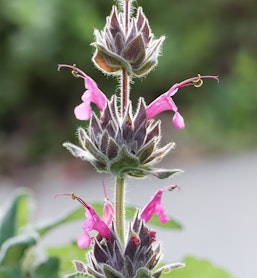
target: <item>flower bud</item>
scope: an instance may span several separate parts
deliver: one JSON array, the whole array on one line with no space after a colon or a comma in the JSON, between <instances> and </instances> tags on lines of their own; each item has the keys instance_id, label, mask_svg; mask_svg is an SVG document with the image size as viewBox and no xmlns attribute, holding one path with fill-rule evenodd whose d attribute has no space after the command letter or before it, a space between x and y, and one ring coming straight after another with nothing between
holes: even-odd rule
<instances>
[{"instance_id":1,"label":"flower bud","mask_svg":"<svg viewBox=\"0 0 257 278\"><path fill-rule=\"evenodd\" d=\"M154 39L154 36L151 31L148 21L143 12L141 6L137 10L137 17L130 18L126 29L126 17L123 12L118 12L115 6L112 9L111 15L107 17L107 21L103 31L99 32L97 29L95 32L95 37L96 41L92 44L97 48L93 57L93 61L98 68L105 73L110 74L118 74L121 69L125 69L128 74L137 77L141 77L149 73L157 64L161 46L164 40L164 35L158 39Z\"/></svg>"}]
</instances>

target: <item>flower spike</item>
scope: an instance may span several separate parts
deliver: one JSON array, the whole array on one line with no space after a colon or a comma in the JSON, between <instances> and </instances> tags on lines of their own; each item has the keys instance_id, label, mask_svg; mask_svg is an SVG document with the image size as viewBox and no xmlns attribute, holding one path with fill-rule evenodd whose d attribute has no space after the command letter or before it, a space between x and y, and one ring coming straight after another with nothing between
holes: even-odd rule
<instances>
[{"instance_id":1,"label":"flower spike","mask_svg":"<svg viewBox=\"0 0 257 278\"><path fill-rule=\"evenodd\" d=\"M90 231L93 230L97 231L99 234L108 240L110 239L111 233L107 223L104 222L96 212L95 209L79 197L74 194L74 193L70 194L66 193L59 193L54 195L54 197L63 196L71 196L72 200L76 200L79 202L85 207L86 211L85 213L86 219L82 227L84 231L84 232L79 238L77 243L79 248L87 248L90 246L91 238L89 234Z\"/></svg>"},{"instance_id":2,"label":"flower spike","mask_svg":"<svg viewBox=\"0 0 257 278\"><path fill-rule=\"evenodd\" d=\"M58 70L59 70L63 67L71 68L73 76L77 78L83 78L86 90L82 96L81 99L82 99L82 103L76 107L75 107L74 111L75 115L78 120L89 120L92 114L92 112L91 103L95 103L99 110L101 111L105 108L107 101L107 99L103 92L99 89L96 83L93 79L88 76L81 70L74 65L73 66L64 64L59 64L58 66Z\"/></svg>"},{"instance_id":3,"label":"flower spike","mask_svg":"<svg viewBox=\"0 0 257 278\"><path fill-rule=\"evenodd\" d=\"M170 185L172 186L167 186L157 191L152 198L144 208L141 213L141 219L143 219L147 223L154 214L158 214L159 219L162 224L163 222L163 224L169 220L169 217L165 214L163 205L161 204L161 200L163 192L167 191L171 191L176 188L180 188L176 185Z\"/></svg>"},{"instance_id":4,"label":"flower spike","mask_svg":"<svg viewBox=\"0 0 257 278\"><path fill-rule=\"evenodd\" d=\"M202 79L209 78L216 79L217 81L219 80L217 76L201 76L199 73L197 77L190 78L179 83L174 84L167 92L161 95L151 103L151 104L147 106L146 110L146 114L148 119L154 118L154 117L162 112L167 110L171 110L175 113L172 121L175 128L184 128L185 126L184 120L180 113L179 114L178 109L175 103L172 99L171 97L176 94L179 88L182 88L188 86L193 86L197 88L201 87L203 83Z\"/></svg>"}]
</instances>

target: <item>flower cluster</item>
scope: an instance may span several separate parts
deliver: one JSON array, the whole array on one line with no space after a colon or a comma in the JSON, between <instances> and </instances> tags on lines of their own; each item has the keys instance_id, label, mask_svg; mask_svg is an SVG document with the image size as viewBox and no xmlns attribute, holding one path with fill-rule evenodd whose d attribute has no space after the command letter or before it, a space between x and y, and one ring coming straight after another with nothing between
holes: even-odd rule
<instances>
[{"instance_id":1,"label":"flower cluster","mask_svg":"<svg viewBox=\"0 0 257 278\"><path fill-rule=\"evenodd\" d=\"M173 123L176 128L184 128L184 122L183 117L179 114L178 109L171 97L181 88L188 86L193 86L197 87L201 86L203 78L218 78L215 76L203 76L199 75L174 85L165 93L161 95L155 100L147 106L141 97L136 112L133 116L131 102L128 102L124 115L122 116L117 106L117 97L113 96L109 101L93 80L77 67L68 65L59 65L58 68L66 67L71 68L74 75L83 79L85 84L86 91L82 95L82 103L75 108L75 116L80 120L91 120L86 132L83 128L78 128L78 137L82 148L71 143L64 143L64 146L75 156L88 161L100 172L105 172L114 174L119 176L125 174L136 177L143 177L150 174L162 178L166 178L180 171L179 170L157 169L153 168L154 165L162 160L169 151L174 147L174 143L170 143L163 147L158 147L161 139L160 121L155 122L153 118L163 111L170 110L174 111ZM91 103L95 103L101 113L100 118L92 111Z\"/></svg>"},{"instance_id":2,"label":"flower cluster","mask_svg":"<svg viewBox=\"0 0 257 278\"><path fill-rule=\"evenodd\" d=\"M155 245L156 239L156 232L150 229L145 225L151 218L154 214L158 215L160 222L165 223L170 219L165 213L161 200L163 192L168 191L173 191L178 185L171 185L158 190L142 210L136 214L134 220L130 225L129 232L124 246L118 236L115 228L114 207L106 196L105 200L102 219L96 212L95 209L79 197L77 197L74 193L70 194L63 193L55 194L55 197L62 195L70 196L75 200L79 201L85 208L85 214L86 220L82 227L83 233L78 240L78 248L88 248L93 241L93 251L89 252L88 257L89 265L85 265L83 262L75 260L74 265L78 272L91 275L95 277L159 277L163 271L171 271L172 269L184 266L182 263L175 263L156 269L155 268L160 259L161 255L160 244ZM94 238L89 235L92 229L98 233ZM151 276L141 276L146 274L152 272Z\"/></svg>"}]
</instances>

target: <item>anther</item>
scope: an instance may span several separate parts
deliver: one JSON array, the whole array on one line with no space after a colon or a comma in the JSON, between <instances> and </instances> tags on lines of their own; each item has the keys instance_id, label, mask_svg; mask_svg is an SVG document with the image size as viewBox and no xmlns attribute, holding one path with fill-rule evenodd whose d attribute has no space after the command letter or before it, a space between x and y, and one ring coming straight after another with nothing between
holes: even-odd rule
<instances>
[{"instance_id":1,"label":"anther","mask_svg":"<svg viewBox=\"0 0 257 278\"><path fill-rule=\"evenodd\" d=\"M77 78L79 78L78 72L77 71L73 69L72 71L72 75ZM73 64L73 67L76 67L76 64Z\"/></svg>"},{"instance_id":2,"label":"anther","mask_svg":"<svg viewBox=\"0 0 257 278\"><path fill-rule=\"evenodd\" d=\"M203 82L202 78L201 80L201 76L202 75L198 74L198 78L197 79L192 81L194 83L194 87L198 88L202 86Z\"/></svg>"},{"instance_id":3,"label":"anther","mask_svg":"<svg viewBox=\"0 0 257 278\"><path fill-rule=\"evenodd\" d=\"M71 194L71 196L73 200L77 199L77 198L74 192Z\"/></svg>"},{"instance_id":4,"label":"anther","mask_svg":"<svg viewBox=\"0 0 257 278\"><path fill-rule=\"evenodd\" d=\"M179 188L178 185L171 185L168 190L169 191L173 191L175 188Z\"/></svg>"}]
</instances>

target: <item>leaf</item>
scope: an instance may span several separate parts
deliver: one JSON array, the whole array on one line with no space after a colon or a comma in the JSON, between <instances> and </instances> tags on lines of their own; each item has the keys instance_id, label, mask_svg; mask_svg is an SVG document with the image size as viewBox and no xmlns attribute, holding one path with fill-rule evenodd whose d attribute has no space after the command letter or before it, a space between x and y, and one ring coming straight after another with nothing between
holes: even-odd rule
<instances>
[{"instance_id":1,"label":"leaf","mask_svg":"<svg viewBox=\"0 0 257 278\"><path fill-rule=\"evenodd\" d=\"M85 249L79 249L76 243L70 243L66 245L58 247L51 247L47 248L47 253L51 256L58 257L60 261L59 269L60 275L62 275L73 272L74 271L74 267L71 261L75 258L84 258L85 256Z\"/></svg>"},{"instance_id":2,"label":"leaf","mask_svg":"<svg viewBox=\"0 0 257 278\"><path fill-rule=\"evenodd\" d=\"M7 267L1 267L0 265L0 277L3 278L21 278L21 274L18 268L11 267L13 268Z\"/></svg>"},{"instance_id":3,"label":"leaf","mask_svg":"<svg viewBox=\"0 0 257 278\"><path fill-rule=\"evenodd\" d=\"M47 278L45 277L57 278L59 277L58 273L59 267L59 259L55 257L50 257L44 262L36 266L35 271L34 269L32 277L35 278Z\"/></svg>"},{"instance_id":4,"label":"leaf","mask_svg":"<svg viewBox=\"0 0 257 278\"><path fill-rule=\"evenodd\" d=\"M39 224L34 227L37 232L42 236L59 226L76 220L84 218L85 208L83 207L79 207L71 212L57 219L42 223Z\"/></svg>"},{"instance_id":5,"label":"leaf","mask_svg":"<svg viewBox=\"0 0 257 278\"><path fill-rule=\"evenodd\" d=\"M153 169L149 171L150 174L160 179L162 179L169 178L169 177L182 172L181 170L177 169L170 169L172 170L166 169L157 169L153 168Z\"/></svg>"},{"instance_id":6,"label":"leaf","mask_svg":"<svg viewBox=\"0 0 257 278\"><path fill-rule=\"evenodd\" d=\"M27 233L9 239L6 241L4 243L1 247L0 252L0 265L9 266L17 266L21 261L22 260L25 253L29 248L37 243L36 234L30 233L31 234Z\"/></svg>"},{"instance_id":7,"label":"leaf","mask_svg":"<svg viewBox=\"0 0 257 278\"><path fill-rule=\"evenodd\" d=\"M103 264L103 270L106 278L123 278L123 277L122 273L120 273L116 270L110 266L106 264Z\"/></svg>"},{"instance_id":8,"label":"leaf","mask_svg":"<svg viewBox=\"0 0 257 278\"><path fill-rule=\"evenodd\" d=\"M151 274L147 268L142 268L138 270L135 277L138 278L150 278L152 277Z\"/></svg>"},{"instance_id":9,"label":"leaf","mask_svg":"<svg viewBox=\"0 0 257 278\"><path fill-rule=\"evenodd\" d=\"M27 207L26 206L25 200L26 202L28 196L28 192L25 191L27 190L19 190L12 199L3 210L0 217L0 246L8 239L15 236L17 231L17 226L21 226L23 224L27 221L25 213L28 211L24 209ZM22 211L23 209L26 211ZM18 214L19 211L19 216Z\"/></svg>"},{"instance_id":10,"label":"leaf","mask_svg":"<svg viewBox=\"0 0 257 278\"><path fill-rule=\"evenodd\" d=\"M170 274L161 274L163 275L160 277L166 278L170 278L168 277L175 278L230 278L234 277L232 276L227 272L221 268L213 266L213 264L207 260L203 260L192 257L186 257L184 261L184 262L186 266L184 268L178 269L173 270Z\"/></svg>"},{"instance_id":11,"label":"leaf","mask_svg":"<svg viewBox=\"0 0 257 278\"><path fill-rule=\"evenodd\" d=\"M135 177L143 177L147 175L152 175L160 179L162 179L169 178L169 177L182 172L182 170L176 169L159 169L155 168L151 169L137 168L132 168L131 167L130 172L128 172L129 175Z\"/></svg>"}]
</instances>

